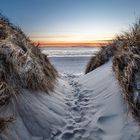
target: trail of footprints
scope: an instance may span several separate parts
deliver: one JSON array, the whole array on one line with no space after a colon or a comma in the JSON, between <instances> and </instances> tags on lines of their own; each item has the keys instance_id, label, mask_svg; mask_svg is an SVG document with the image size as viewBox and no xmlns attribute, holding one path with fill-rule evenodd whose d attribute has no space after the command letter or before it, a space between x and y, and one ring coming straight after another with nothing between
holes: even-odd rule
<instances>
[{"instance_id":1,"label":"trail of footprints","mask_svg":"<svg viewBox=\"0 0 140 140\"><path fill-rule=\"evenodd\" d=\"M66 117L67 123L66 127L64 129L58 139L65 140L87 140L86 136L85 139L83 136L86 131L86 126L90 120L87 120L90 118L86 118L86 112L88 108L87 105L88 105L89 97L85 94L89 91L85 90L81 91L82 87L77 81L76 83L75 77L71 75L72 76L66 76L68 77L68 81L70 85L71 85L73 89L71 94L66 96L66 103L69 107L69 109L67 111Z\"/></svg>"},{"instance_id":2,"label":"trail of footprints","mask_svg":"<svg viewBox=\"0 0 140 140\"><path fill-rule=\"evenodd\" d=\"M74 75L68 75L68 74L63 78L68 81L70 86L72 87L72 90L70 94L66 94L66 96L65 100L67 105L68 105L68 109L66 113L66 124L64 128L64 129L59 132L54 132L54 134L51 138L50 140L94 140L95 136L96 138L96 140L101 140L102 135L106 134L105 133L103 128L98 127L110 120L110 118L113 118L112 122L114 121L116 116L94 116L99 114L95 114L97 113L97 109L101 107L97 104L98 105L93 104L93 100L90 94L88 94L93 92L93 90L89 90L84 87L84 86L79 84L76 80L78 77ZM93 115L95 118L95 123L93 120Z\"/></svg>"}]
</instances>

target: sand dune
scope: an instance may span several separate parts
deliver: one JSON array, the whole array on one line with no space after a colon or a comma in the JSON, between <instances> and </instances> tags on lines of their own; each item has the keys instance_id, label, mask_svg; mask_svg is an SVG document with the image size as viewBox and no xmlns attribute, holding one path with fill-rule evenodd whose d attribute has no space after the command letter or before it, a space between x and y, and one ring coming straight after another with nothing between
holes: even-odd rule
<instances>
[{"instance_id":1,"label":"sand dune","mask_svg":"<svg viewBox=\"0 0 140 140\"><path fill-rule=\"evenodd\" d=\"M3 140L28 140L45 139L43 138L49 139L53 138L53 137L61 132L66 123L65 118L65 112L67 109L64 98L65 90L56 87L57 90L53 92L51 96L44 93L40 93L36 92L32 93L31 92L27 90L23 90L23 94L18 96L17 96L16 100L12 100L10 104L2 109L1 107L1 112L0 117L8 116L8 114L13 114L15 118L15 120L11 123L7 124L7 127L1 132L0 137ZM65 84L60 84L59 87L65 86ZM68 88L67 91L68 93Z\"/></svg>"},{"instance_id":2,"label":"sand dune","mask_svg":"<svg viewBox=\"0 0 140 140\"><path fill-rule=\"evenodd\" d=\"M89 66L91 72L83 76L78 76L70 74L59 75L46 56L40 52L40 50L36 47L31 42L20 29L16 27L3 17L0 17L0 139L3 140L140 140L138 122L133 118L129 108L123 99L121 86L119 86L119 82L115 76L112 67L112 51L106 58L106 50L103 56L101 52L96 56L103 59L96 59L93 64ZM119 65L116 65L117 70L125 75L125 69L119 69ZM137 62L138 57L134 57L133 62ZM116 58L120 63L121 57ZM115 63L115 57L113 60L113 64ZM132 68L127 65L126 67ZM137 48L133 50L137 51ZM130 56L126 57L130 59ZM130 51L128 47L128 52ZM104 61L100 60L104 59Z\"/></svg>"},{"instance_id":3,"label":"sand dune","mask_svg":"<svg viewBox=\"0 0 140 140\"><path fill-rule=\"evenodd\" d=\"M7 106L1 113L2 117L8 113L14 110L15 120L11 123L1 132L0 137L3 140L19 140L31 139L36 140L51 139L60 140L58 139L67 140L74 140L78 139L83 140L95 140L93 139L100 140L139 140L139 127L137 123L128 112L128 109L122 97L121 91L112 71L111 62L110 62L98 68L92 72L84 76L80 77L74 77L74 75L67 75L61 79L59 79L58 83L53 92L51 96L44 93L32 93L27 90L23 90L24 94L18 96L16 100L13 100L14 104L12 103Z\"/></svg>"},{"instance_id":4,"label":"sand dune","mask_svg":"<svg viewBox=\"0 0 140 140\"><path fill-rule=\"evenodd\" d=\"M112 63L111 61L107 63L98 68L92 72L79 79L80 83L80 84L84 85L84 90L90 91L85 94L89 99L87 107L88 107L87 111L87 115L90 120L91 120L90 124L86 127L88 131L87 130L87 135L89 135L89 138L94 138L97 140L99 139L104 140L138 140L139 138L139 127L132 117L130 112L128 110L127 106L124 101L121 92L122 92L112 70Z\"/></svg>"}]
</instances>

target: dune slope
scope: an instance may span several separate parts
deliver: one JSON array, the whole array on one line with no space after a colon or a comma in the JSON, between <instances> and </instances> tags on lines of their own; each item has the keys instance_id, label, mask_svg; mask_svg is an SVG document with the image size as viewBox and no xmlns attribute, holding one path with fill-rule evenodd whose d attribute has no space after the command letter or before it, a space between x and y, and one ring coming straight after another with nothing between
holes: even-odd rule
<instances>
[{"instance_id":1,"label":"dune slope","mask_svg":"<svg viewBox=\"0 0 140 140\"><path fill-rule=\"evenodd\" d=\"M80 92L89 99L86 105L87 109L86 111L87 117L88 119L89 117L89 122L87 126L86 127L87 131L84 135L88 137L90 140L91 136L93 139L100 140L137 140L140 138L139 135L139 127L137 123L133 118L126 103L124 101L122 96L122 92L118 82L116 79L112 69L112 62L110 61L105 64L99 67L98 68L79 79L79 83L83 85L84 85L83 90L86 91L86 94L83 92Z\"/></svg>"},{"instance_id":2,"label":"dune slope","mask_svg":"<svg viewBox=\"0 0 140 140\"><path fill-rule=\"evenodd\" d=\"M124 32L116 37L109 46L107 46L101 49L96 55L92 57L88 64L85 72L87 73L95 69L109 61L112 58L113 65L112 65L114 72L114 73L123 92L122 93L126 102L128 103L129 107L133 116L138 122L140 125L140 75L140 26L140 20L132 26L128 31Z\"/></svg>"},{"instance_id":3,"label":"dune slope","mask_svg":"<svg viewBox=\"0 0 140 140\"><path fill-rule=\"evenodd\" d=\"M56 135L60 133L62 129L65 124L64 114L67 107L64 102L64 97L61 95L64 91L63 86L67 87L65 83L59 81L57 72L53 66L50 63L47 57L41 53L39 49L29 40L19 28L10 23L8 19L0 15L0 140L34 140L48 138L46 139L52 138ZM69 90L66 91L69 92Z\"/></svg>"}]
</instances>

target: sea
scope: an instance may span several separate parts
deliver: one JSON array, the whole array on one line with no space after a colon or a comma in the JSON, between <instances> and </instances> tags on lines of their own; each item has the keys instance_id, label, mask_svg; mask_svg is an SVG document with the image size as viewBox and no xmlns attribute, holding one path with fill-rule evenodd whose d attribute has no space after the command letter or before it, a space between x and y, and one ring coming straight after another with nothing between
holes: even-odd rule
<instances>
[{"instance_id":1,"label":"sea","mask_svg":"<svg viewBox=\"0 0 140 140\"><path fill-rule=\"evenodd\" d=\"M79 75L84 74L86 67L87 64L91 57L92 56L100 50L100 48L96 47L92 48L94 47L48 47L46 48L41 48L42 53L46 54L48 57L52 65L56 68L59 73L63 74L65 73Z\"/></svg>"}]
</instances>

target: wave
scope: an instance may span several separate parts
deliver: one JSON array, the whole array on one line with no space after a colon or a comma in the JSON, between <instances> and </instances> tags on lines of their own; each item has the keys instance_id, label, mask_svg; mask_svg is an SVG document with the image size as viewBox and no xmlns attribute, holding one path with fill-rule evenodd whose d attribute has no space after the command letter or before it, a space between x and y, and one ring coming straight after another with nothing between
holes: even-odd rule
<instances>
[{"instance_id":1,"label":"wave","mask_svg":"<svg viewBox=\"0 0 140 140\"><path fill-rule=\"evenodd\" d=\"M91 56L100 50L99 48L84 48L78 47L80 48L49 48L41 49L42 53L47 55L49 57L67 57L65 56L70 57L77 56L75 57L80 56L86 56L84 57L88 56L87 57Z\"/></svg>"}]
</instances>

